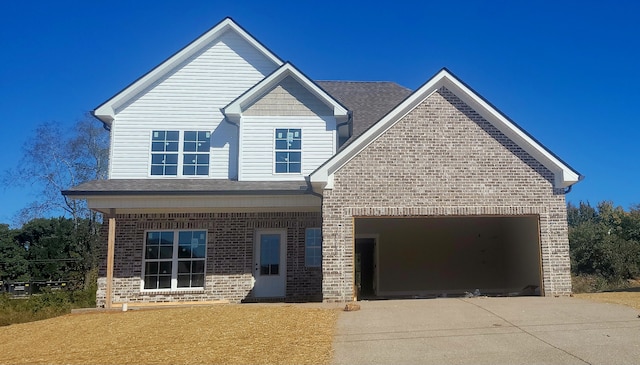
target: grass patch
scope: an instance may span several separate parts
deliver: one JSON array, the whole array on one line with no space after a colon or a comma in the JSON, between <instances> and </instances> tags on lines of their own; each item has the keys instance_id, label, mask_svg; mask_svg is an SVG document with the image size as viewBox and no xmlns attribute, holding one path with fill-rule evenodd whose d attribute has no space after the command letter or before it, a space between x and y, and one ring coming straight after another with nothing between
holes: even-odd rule
<instances>
[{"instance_id":1,"label":"grass patch","mask_svg":"<svg viewBox=\"0 0 640 365\"><path fill-rule=\"evenodd\" d=\"M339 310L312 308L295 305L214 305L191 307L142 310L131 310L127 312L103 311L68 315L37 322L14 325L0 328L0 349L3 364L252 364L328 364L332 357L332 343Z\"/></svg>"},{"instance_id":2,"label":"grass patch","mask_svg":"<svg viewBox=\"0 0 640 365\"><path fill-rule=\"evenodd\" d=\"M87 288L89 289L74 291L49 291L44 293L23 298L14 298L6 294L0 295L0 326L41 320L58 316L70 313L73 308L95 307L95 288Z\"/></svg>"}]
</instances>

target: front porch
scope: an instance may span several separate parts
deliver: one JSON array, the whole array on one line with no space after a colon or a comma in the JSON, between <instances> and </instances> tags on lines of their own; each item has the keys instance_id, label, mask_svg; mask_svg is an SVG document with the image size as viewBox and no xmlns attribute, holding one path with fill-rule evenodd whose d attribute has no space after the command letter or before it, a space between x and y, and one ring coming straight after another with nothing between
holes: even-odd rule
<instances>
[{"instance_id":1,"label":"front porch","mask_svg":"<svg viewBox=\"0 0 640 365\"><path fill-rule=\"evenodd\" d=\"M98 281L97 305L106 308L123 304L208 301L250 302L257 301L318 301L322 299L322 273L320 267L306 267L305 262L305 235L307 229L321 227L321 212L262 212L258 213L159 213L117 214L106 219L102 233L107 243L100 252L102 263Z\"/></svg>"}]
</instances>

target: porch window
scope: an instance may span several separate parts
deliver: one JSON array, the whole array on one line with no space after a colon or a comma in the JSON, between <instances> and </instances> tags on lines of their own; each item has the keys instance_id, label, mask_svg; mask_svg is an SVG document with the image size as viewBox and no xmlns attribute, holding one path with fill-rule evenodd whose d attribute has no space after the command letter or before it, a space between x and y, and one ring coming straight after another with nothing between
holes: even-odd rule
<instances>
[{"instance_id":1,"label":"porch window","mask_svg":"<svg viewBox=\"0 0 640 365\"><path fill-rule=\"evenodd\" d=\"M159 131L152 131L151 152L151 167L150 174L154 176L208 176L209 172L209 164L210 142L211 133L208 131Z\"/></svg>"},{"instance_id":2,"label":"porch window","mask_svg":"<svg viewBox=\"0 0 640 365\"><path fill-rule=\"evenodd\" d=\"M320 228L307 228L305 236L305 266L310 267L320 267L322 260L322 234Z\"/></svg>"},{"instance_id":3,"label":"porch window","mask_svg":"<svg viewBox=\"0 0 640 365\"><path fill-rule=\"evenodd\" d=\"M206 231L150 231L146 233L143 281L143 289L148 290L173 290L185 288L200 288L204 287L206 249Z\"/></svg>"},{"instance_id":4,"label":"porch window","mask_svg":"<svg viewBox=\"0 0 640 365\"><path fill-rule=\"evenodd\" d=\"M301 173L301 146L302 142L301 129L275 129L275 173Z\"/></svg>"}]
</instances>

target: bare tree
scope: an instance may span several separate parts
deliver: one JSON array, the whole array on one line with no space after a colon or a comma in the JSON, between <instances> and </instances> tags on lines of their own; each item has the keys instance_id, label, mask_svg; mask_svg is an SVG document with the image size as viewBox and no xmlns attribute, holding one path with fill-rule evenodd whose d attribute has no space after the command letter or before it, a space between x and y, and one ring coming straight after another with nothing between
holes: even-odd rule
<instances>
[{"instance_id":1,"label":"bare tree","mask_svg":"<svg viewBox=\"0 0 640 365\"><path fill-rule=\"evenodd\" d=\"M18 166L14 169L6 172L3 178L5 184L22 185L28 184L39 189L39 194L32 202L18 213L16 220L21 224L35 218L42 217L53 212L59 212L76 220L80 218L96 219L94 215L88 210L84 201L70 199L60 193L61 191L90 180L106 178L108 159L109 133L102 127L102 123L87 113L83 118L77 121L72 130L68 131L62 128L60 124L55 122L46 122L39 125L32 134L33 137L23 144L23 155Z\"/></svg>"}]
</instances>

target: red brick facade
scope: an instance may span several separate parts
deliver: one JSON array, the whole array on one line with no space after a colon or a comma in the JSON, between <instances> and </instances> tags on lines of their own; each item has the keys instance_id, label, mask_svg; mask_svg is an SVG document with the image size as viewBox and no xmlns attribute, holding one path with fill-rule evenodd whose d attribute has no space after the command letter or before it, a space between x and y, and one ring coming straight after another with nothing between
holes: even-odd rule
<instances>
[{"instance_id":1,"label":"red brick facade","mask_svg":"<svg viewBox=\"0 0 640 365\"><path fill-rule=\"evenodd\" d=\"M253 285L252 272L254 265L253 255L255 230L262 228L285 228L287 233L287 268L286 301L308 301L321 300L321 269L317 267L305 268L305 228L321 227L321 214L312 212L290 213L178 213L156 214L117 214L116 219L116 234L113 294L113 303L132 302L167 302L219 300L228 300L234 303L252 299L251 290ZM143 266L143 253L145 234L149 230L207 230L206 276L204 289L170 292L153 292L141 290L141 278ZM105 304L106 276L106 244L102 253L102 261L97 298L99 307ZM103 232L106 239L106 224Z\"/></svg>"},{"instance_id":2,"label":"red brick facade","mask_svg":"<svg viewBox=\"0 0 640 365\"><path fill-rule=\"evenodd\" d=\"M287 276L285 301L351 301L353 296L354 274L353 217L507 216L534 215L539 218L543 288L545 295L567 295L571 293L570 267L564 189L554 189L552 173L447 89L441 88L403 118L335 173L333 189L324 191L322 213L207 213L117 214L113 302L166 302L222 299L237 302L252 301L254 238L256 228L286 228L287 246ZM175 230L195 229L208 231L205 287L201 290L173 292L150 292L141 290L144 237L146 230ZM305 228L323 227L323 268L305 268ZM99 278L98 304L103 306L105 299L105 274L103 270Z\"/></svg>"},{"instance_id":3,"label":"red brick facade","mask_svg":"<svg viewBox=\"0 0 640 365\"><path fill-rule=\"evenodd\" d=\"M325 190L323 204L323 300L328 301L350 301L353 295L354 230L353 217L380 216L396 217L411 216L497 216L538 215L539 219L544 293L548 295L568 295L571 291L569 251L564 190L554 188L552 173L447 89L442 88L430 96L335 173L333 190Z\"/></svg>"}]
</instances>

